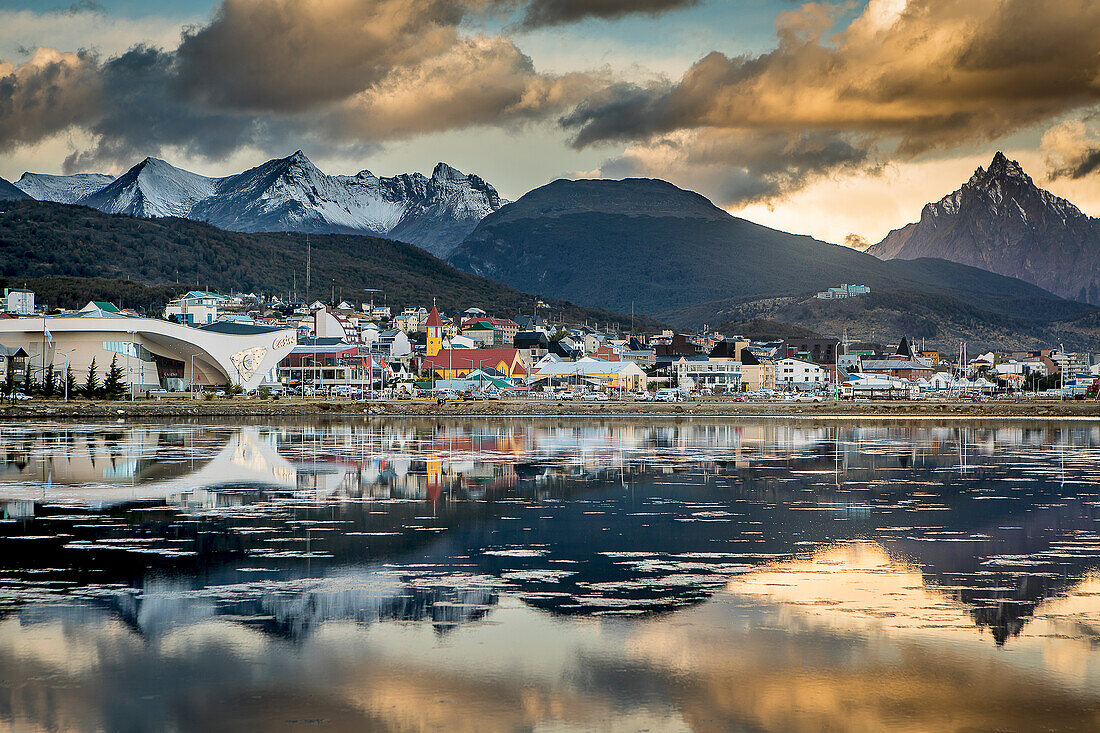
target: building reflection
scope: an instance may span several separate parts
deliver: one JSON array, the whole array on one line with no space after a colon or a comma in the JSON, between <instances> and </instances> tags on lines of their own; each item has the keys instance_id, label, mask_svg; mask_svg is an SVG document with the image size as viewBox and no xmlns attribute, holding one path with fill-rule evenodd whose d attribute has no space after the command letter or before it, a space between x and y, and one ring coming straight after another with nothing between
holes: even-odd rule
<instances>
[{"instance_id":1,"label":"building reflection","mask_svg":"<svg viewBox=\"0 0 1100 733\"><path fill-rule=\"evenodd\" d=\"M45 597L55 611L72 602L89 603L153 637L196 620L220 616L280 637L304 638L328 622L423 621L442 631L484 618L505 594L560 617L650 616L694 607L772 563L796 563L836 544L865 538L904 566L929 607L952 603L967 623L1001 644L1018 637L1046 605L1070 598L1098 566L1095 537L1100 503L1092 486L1100 429L1089 425L1034 427L956 423L911 425L787 424L774 421L627 424L554 421L511 423L403 422L222 428L217 426L3 427L0 484L5 522L0 527L2 607L23 616Z\"/></svg>"}]
</instances>

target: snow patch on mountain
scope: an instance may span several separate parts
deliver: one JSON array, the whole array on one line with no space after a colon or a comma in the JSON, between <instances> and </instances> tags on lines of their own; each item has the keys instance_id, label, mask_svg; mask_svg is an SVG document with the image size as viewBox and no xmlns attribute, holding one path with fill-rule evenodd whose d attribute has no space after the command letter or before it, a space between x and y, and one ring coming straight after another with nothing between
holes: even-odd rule
<instances>
[{"instance_id":1,"label":"snow patch on mountain","mask_svg":"<svg viewBox=\"0 0 1100 733\"><path fill-rule=\"evenodd\" d=\"M107 174L85 173L70 175L56 175L25 172L15 184L33 199L71 204L111 183L115 178Z\"/></svg>"}]
</instances>

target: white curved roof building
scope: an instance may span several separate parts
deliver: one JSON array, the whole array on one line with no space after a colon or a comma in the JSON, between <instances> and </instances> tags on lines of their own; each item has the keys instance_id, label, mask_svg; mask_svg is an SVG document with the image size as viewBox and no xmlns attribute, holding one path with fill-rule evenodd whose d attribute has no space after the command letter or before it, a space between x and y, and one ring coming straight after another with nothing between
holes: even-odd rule
<instances>
[{"instance_id":1,"label":"white curved roof building","mask_svg":"<svg viewBox=\"0 0 1100 733\"><path fill-rule=\"evenodd\" d=\"M156 319L132 317L97 309L53 316L34 316L0 320L0 345L22 347L28 354L27 364L37 382L52 363L56 372L63 375L67 361L71 364L77 383L84 383L93 360L101 383L114 358L123 370L127 387L138 391L161 388L182 391L192 384L197 387L238 383L246 390L257 388L296 344L296 332L291 329L276 329L235 323L215 323L198 329Z\"/></svg>"}]
</instances>

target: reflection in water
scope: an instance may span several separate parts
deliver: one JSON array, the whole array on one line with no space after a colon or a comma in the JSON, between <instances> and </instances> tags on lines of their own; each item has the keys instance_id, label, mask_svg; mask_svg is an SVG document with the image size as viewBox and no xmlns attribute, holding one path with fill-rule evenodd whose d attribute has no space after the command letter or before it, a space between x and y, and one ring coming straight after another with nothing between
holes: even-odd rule
<instances>
[{"instance_id":1,"label":"reflection in water","mask_svg":"<svg viewBox=\"0 0 1100 733\"><path fill-rule=\"evenodd\" d=\"M409 422L302 426L0 426L0 718L20 729L290 728L317 723L342 728L721 730L1091 728L1100 723L1100 496L1092 479L1100 461L1100 429L1092 426L783 424L779 422L645 424L562 422Z\"/></svg>"}]
</instances>

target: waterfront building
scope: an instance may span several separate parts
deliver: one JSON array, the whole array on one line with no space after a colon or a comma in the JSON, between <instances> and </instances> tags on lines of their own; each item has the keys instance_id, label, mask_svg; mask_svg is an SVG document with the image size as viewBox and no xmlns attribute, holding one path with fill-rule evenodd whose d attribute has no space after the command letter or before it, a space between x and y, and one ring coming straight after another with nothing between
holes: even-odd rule
<instances>
[{"instance_id":1,"label":"waterfront building","mask_svg":"<svg viewBox=\"0 0 1100 733\"><path fill-rule=\"evenodd\" d=\"M70 312L55 316L0 319L0 343L7 347L23 349L27 354L27 367L37 382L50 363L56 372L63 372L68 362L78 381L84 381L94 358L101 380L113 358L123 371L128 388L139 391L155 389L186 390L192 385L199 387L237 383L247 390L254 389L266 380L275 381L275 367L294 347L296 339L294 330L229 323L213 323L196 329L162 320L129 316L97 308L93 310Z\"/></svg>"}]
</instances>

